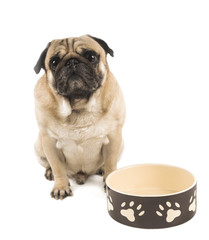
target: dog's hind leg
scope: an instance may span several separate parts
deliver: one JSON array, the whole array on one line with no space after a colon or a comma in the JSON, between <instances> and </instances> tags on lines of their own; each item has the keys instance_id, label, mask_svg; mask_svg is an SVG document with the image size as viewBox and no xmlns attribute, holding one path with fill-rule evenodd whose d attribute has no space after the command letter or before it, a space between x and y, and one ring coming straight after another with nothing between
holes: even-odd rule
<instances>
[{"instance_id":1,"label":"dog's hind leg","mask_svg":"<svg viewBox=\"0 0 209 240\"><path fill-rule=\"evenodd\" d=\"M50 165L46 157L42 148L41 139L39 136L34 146L35 153L38 161L42 166L46 169L45 174L46 179L52 181L50 180L54 180L54 178L52 170Z\"/></svg>"}]
</instances>

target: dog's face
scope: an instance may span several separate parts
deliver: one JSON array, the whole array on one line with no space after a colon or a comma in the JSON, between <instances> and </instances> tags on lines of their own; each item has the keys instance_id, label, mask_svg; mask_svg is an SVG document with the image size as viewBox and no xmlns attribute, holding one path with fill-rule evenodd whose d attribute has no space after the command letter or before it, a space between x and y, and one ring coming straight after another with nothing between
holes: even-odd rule
<instances>
[{"instance_id":1,"label":"dog's face","mask_svg":"<svg viewBox=\"0 0 209 240\"><path fill-rule=\"evenodd\" d=\"M54 40L48 44L46 48L42 53L34 69L36 73L39 73L42 67L46 71L47 79L49 83L53 88L55 92L71 101L78 99L89 98L97 89L101 87L105 79L108 67L106 60L106 54L108 53L113 57L113 51L109 47L103 40L87 35L77 38L70 38L58 40Z\"/></svg>"}]
</instances>

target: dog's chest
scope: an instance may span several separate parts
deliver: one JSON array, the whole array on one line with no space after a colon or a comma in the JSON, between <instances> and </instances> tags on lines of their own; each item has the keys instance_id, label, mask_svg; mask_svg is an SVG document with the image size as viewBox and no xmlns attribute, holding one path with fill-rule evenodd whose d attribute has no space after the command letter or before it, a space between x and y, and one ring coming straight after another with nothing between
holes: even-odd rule
<instances>
[{"instance_id":1,"label":"dog's chest","mask_svg":"<svg viewBox=\"0 0 209 240\"><path fill-rule=\"evenodd\" d=\"M69 170L71 174L77 173L79 171L83 171L89 173L93 172L102 165L101 149L104 144L108 144L109 140L107 136L109 131L111 130L111 126L107 118L103 118L97 121L95 119L93 116L82 118L82 116L79 118L71 119L70 123L66 123L59 127L56 131L57 138L56 147L62 151L65 157Z\"/></svg>"}]
</instances>

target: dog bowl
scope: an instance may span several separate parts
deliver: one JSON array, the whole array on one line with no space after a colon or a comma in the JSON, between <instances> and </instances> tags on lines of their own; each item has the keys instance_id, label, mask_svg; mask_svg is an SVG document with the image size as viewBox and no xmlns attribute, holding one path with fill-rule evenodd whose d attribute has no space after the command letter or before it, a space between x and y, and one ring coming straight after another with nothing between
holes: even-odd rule
<instances>
[{"instance_id":1,"label":"dog bowl","mask_svg":"<svg viewBox=\"0 0 209 240\"><path fill-rule=\"evenodd\" d=\"M118 222L129 226L143 228L164 228L178 225L184 223L192 218L196 212L196 181L193 175L188 171L178 167L154 164L144 164L140 165L135 165L119 169L113 172L108 176L106 181L107 189L107 203L109 215Z\"/></svg>"}]
</instances>

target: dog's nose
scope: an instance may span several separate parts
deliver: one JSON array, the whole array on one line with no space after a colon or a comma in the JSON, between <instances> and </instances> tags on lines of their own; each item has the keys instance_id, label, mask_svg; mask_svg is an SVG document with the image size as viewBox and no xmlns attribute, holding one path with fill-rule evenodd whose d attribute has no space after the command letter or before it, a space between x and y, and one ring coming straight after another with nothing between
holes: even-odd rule
<instances>
[{"instance_id":1,"label":"dog's nose","mask_svg":"<svg viewBox=\"0 0 209 240\"><path fill-rule=\"evenodd\" d=\"M74 58L70 58L72 59L69 59L66 63L67 66L72 66L70 67L78 65L79 62L78 59Z\"/></svg>"}]
</instances>

